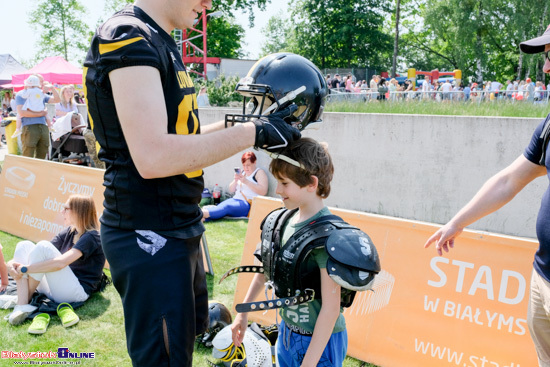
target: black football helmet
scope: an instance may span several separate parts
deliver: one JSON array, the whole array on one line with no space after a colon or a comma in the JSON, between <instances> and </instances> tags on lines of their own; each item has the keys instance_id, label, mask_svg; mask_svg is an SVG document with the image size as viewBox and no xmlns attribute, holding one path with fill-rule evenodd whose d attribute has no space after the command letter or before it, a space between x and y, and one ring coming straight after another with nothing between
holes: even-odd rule
<instances>
[{"instance_id":1,"label":"black football helmet","mask_svg":"<svg viewBox=\"0 0 550 367\"><path fill-rule=\"evenodd\" d=\"M282 110L294 103L298 108L291 117L285 120L298 129L303 130L307 125L321 122L321 116L323 112L325 101L328 91L325 80L319 69L310 61L303 57L292 53L275 53L260 59L250 70L247 76L241 79L236 87L236 91L243 96L243 115L226 115L226 125L232 125L237 122L244 122Z\"/></svg>"},{"instance_id":2,"label":"black football helmet","mask_svg":"<svg viewBox=\"0 0 550 367\"><path fill-rule=\"evenodd\" d=\"M209 301L209 322L208 327L206 331L202 336L201 340L199 341L207 347L212 347L212 341L218 332L224 328L232 323L232 319L231 314L228 308L224 305L216 301Z\"/></svg>"}]
</instances>

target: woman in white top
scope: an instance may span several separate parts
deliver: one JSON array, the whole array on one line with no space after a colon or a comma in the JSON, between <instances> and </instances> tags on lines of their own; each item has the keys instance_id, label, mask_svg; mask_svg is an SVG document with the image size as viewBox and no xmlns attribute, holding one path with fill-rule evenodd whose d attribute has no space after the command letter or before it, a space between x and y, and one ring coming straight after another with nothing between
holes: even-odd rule
<instances>
[{"instance_id":1,"label":"woman in white top","mask_svg":"<svg viewBox=\"0 0 550 367\"><path fill-rule=\"evenodd\" d=\"M78 113L77 105L74 99L74 87L71 85L67 85L62 87L60 95L61 101L55 105L56 109L56 117L62 117L69 113Z\"/></svg>"},{"instance_id":2,"label":"woman in white top","mask_svg":"<svg viewBox=\"0 0 550 367\"><path fill-rule=\"evenodd\" d=\"M205 219L213 220L222 218L226 216L233 217L246 217L250 209L250 202L253 197L260 195L266 195L268 190L268 178L266 173L261 169L256 167L256 155L252 152L245 152L241 158L243 168L242 171L235 172L234 179L229 186L229 191L236 194L231 198L222 202L216 206L208 206L203 208L203 215Z\"/></svg>"}]
</instances>

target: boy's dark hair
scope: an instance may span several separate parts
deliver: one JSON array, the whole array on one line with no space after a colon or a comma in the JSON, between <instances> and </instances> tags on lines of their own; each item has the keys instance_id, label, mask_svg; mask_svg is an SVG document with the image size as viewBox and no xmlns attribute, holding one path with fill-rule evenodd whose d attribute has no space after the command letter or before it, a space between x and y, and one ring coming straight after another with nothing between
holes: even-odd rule
<instances>
[{"instance_id":1,"label":"boy's dark hair","mask_svg":"<svg viewBox=\"0 0 550 367\"><path fill-rule=\"evenodd\" d=\"M333 177L334 167L326 146L310 138L302 138L289 144L280 154L295 160L303 165L304 169L288 163L281 159L273 159L270 164L270 170L276 178L281 179L285 177L291 180L301 188L313 183L312 175L318 177L318 182L317 195L324 199L328 197L331 189L330 184Z\"/></svg>"}]
</instances>

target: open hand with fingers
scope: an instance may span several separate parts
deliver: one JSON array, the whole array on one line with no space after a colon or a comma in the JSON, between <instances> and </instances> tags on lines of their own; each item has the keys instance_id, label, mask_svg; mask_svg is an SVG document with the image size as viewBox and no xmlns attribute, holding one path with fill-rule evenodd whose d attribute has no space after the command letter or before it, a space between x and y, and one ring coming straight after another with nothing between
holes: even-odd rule
<instances>
[{"instance_id":1,"label":"open hand with fingers","mask_svg":"<svg viewBox=\"0 0 550 367\"><path fill-rule=\"evenodd\" d=\"M427 241L424 246L425 249L435 242L435 247L440 257L443 253L443 251L448 252L452 248L454 248L454 242L456 237L462 233L463 229L456 226L449 222L444 226L434 233Z\"/></svg>"}]
</instances>

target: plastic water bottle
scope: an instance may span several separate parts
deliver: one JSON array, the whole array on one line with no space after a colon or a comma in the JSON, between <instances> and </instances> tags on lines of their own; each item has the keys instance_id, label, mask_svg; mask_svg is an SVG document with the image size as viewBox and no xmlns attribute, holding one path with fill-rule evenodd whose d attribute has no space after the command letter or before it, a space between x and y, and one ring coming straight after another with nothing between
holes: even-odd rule
<instances>
[{"instance_id":1,"label":"plastic water bottle","mask_svg":"<svg viewBox=\"0 0 550 367\"><path fill-rule=\"evenodd\" d=\"M221 200L221 191L218 185L219 184L216 184L213 190L213 200L215 205L219 204Z\"/></svg>"}]
</instances>

